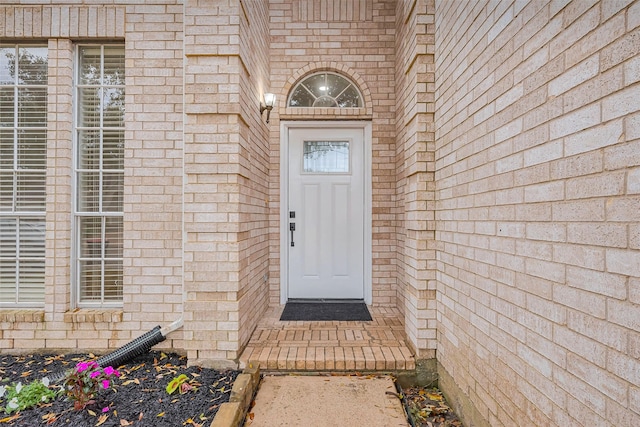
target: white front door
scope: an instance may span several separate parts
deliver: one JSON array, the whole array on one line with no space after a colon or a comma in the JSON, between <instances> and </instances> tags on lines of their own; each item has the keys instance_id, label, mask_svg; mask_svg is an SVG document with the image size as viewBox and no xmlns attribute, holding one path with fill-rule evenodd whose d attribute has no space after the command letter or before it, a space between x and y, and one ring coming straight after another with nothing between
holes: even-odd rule
<instances>
[{"instance_id":1,"label":"white front door","mask_svg":"<svg viewBox=\"0 0 640 427\"><path fill-rule=\"evenodd\" d=\"M364 177L364 128L294 128L288 128L288 204L286 229L288 236L288 298L335 299L364 299L364 226L365 222Z\"/></svg>"}]
</instances>

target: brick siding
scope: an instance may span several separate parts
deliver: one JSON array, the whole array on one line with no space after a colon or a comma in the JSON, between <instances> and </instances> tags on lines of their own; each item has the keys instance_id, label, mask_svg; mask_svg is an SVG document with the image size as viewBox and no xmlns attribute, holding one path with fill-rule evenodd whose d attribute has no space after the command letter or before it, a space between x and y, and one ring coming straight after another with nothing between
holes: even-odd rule
<instances>
[{"instance_id":1,"label":"brick siding","mask_svg":"<svg viewBox=\"0 0 640 427\"><path fill-rule=\"evenodd\" d=\"M631 131L638 115L638 2L614 1L530 2L436 2L436 238L438 245L438 360L491 426L604 425L640 425L640 411L637 405L639 354L632 345L638 338L638 300L634 299L640 254L632 242L638 221L638 189L634 183L638 168L639 137Z\"/></svg>"},{"instance_id":2,"label":"brick siding","mask_svg":"<svg viewBox=\"0 0 640 427\"><path fill-rule=\"evenodd\" d=\"M582 425L640 425L640 291L640 228L638 221L640 185L640 46L640 2L623 0L558 1L350 0L185 0L64 3L24 0L0 7L0 37L10 41L47 41L49 49L49 89L45 306L38 310L0 310L0 347L3 351L112 350L155 326L183 317L185 324L158 347L186 353L192 363L233 367L266 309L280 303L280 131L283 120L366 120L372 123L372 305L401 310L408 342L421 360L437 357L451 390L459 391L461 416L492 426ZM74 43L109 40L124 43L127 69L126 94L124 233L124 295L122 308L111 310L75 310L71 288ZM366 105L361 108L304 110L285 106L289 90L309 73L326 70L338 71L358 84ZM268 125L257 109L265 91L279 96Z\"/></svg>"}]
</instances>

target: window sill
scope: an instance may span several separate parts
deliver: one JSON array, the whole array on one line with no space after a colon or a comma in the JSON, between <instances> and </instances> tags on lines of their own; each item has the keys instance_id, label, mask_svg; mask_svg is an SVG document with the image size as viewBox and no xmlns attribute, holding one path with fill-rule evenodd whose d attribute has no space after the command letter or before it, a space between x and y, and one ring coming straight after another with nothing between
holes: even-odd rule
<instances>
[{"instance_id":1,"label":"window sill","mask_svg":"<svg viewBox=\"0 0 640 427\"><path fill-rule=\"evenodd\" d=\"M44 310L38 309L0 309L0 323L20 323L24 322L29 323L44 323Z\"/></svg>"},{"instance_id":2,"label":"window sill","mask_svg":"<svg viewBox=\"0 0 640 427\"><path fill-rule=\"evenodd\" d=\"M96 310L92 309L79 309L72 311L64 313L64 323L102 323L106 322L109 323L122 322L123 315L123 311L118 309L100 309Z\"/></svg>"}]
</instances>

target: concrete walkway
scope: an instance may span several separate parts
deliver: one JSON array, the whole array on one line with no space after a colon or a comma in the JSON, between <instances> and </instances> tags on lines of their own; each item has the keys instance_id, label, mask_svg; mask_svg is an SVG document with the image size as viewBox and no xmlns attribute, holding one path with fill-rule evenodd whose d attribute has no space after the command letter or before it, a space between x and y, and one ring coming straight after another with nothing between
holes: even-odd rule
<instances>
[{"instance_id":1,"label":"concrete walkway","mask_svg":"<svg viewBox=\"0 0 640 427\"><path fill-rule=\"evenodd\" d=\"M249 410L245 427L276 427L280 426L329 427L341 426L358 427L382 427L409 426L400 399L386 392L396 393L392 377L371 375L355 376L319 376L297 375L264 375L255 400L255 406Z\"/></svg>"}]
</instances>

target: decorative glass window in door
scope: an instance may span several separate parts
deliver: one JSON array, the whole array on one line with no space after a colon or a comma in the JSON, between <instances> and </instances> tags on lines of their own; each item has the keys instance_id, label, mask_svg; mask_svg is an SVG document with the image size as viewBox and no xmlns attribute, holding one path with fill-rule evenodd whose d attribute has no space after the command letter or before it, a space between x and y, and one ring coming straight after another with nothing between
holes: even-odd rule
<instances>
[{"instance_id":1,"label":"decorative glass window in door","mask_svg":"<svg viewBox=\"0 0 640 427\"><path fill-rule=\"evenodd\" d=\"M305 78L294 87L290 94L288 106L293 107L341 108L358 107L363 107L362 97L358 89L355 84L346 78L339 74L330 72L321 72L309 76Z\"/></svg>"},{"instance_id":2,"label":"decorative glass window in door","mask_svg":"<svg viewBox=\"0 0 640 427\"><path fill-rule=\"evenodd\" d=\"M349 141L305 141L303 149L303 171L306 173L350 173Z\"/></svg>"},{"instance_id":3,"label":"decorative glass window in door","mask_svg":"<svg viewBox=\"0 0 640 427\"><path fill-rule=\"evenodd\" d=\"M45 226L48 92L48 51L46 45L0 44L0 307L41 307L44 303L45 258Z\"/></svg>"}]
</instances>

